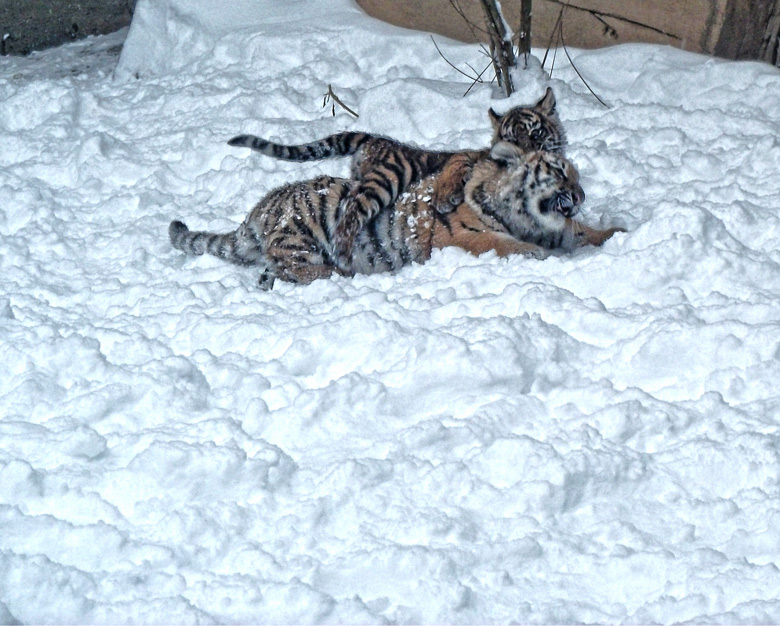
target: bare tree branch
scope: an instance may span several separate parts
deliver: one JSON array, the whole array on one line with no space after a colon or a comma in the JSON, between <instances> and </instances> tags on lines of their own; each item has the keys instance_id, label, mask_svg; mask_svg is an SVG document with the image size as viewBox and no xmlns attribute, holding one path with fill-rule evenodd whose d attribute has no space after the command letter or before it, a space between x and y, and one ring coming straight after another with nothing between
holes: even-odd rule
<instances>
[{"instance_id":1,"label":"bare tree branch","mask_svg":"<svg viewBox=\"0 0 780 626\"><path fill-rule=\"evenodd\" d=\"M601 23L602 23L604 30L604 34L608 36L613 39L617 39L618 35L617 30L608 23L607 24L606 20L599 15L594 13L593 17Z\"/></svg>"},{"instance_id":2,"label":"bare tree branch","mask_svg":"<svg viewBox=\"0 0 780 626\"><path fill-rule=\"evenodd\" d=\"M674 34L638 21L616 14L599 11L571 4L568 0L547 0L548 2L560 5L567 8L588 13L597 18L611 18L658 33L678 41L682 41L682 38ZM604 23L603 19L599 20Z\"/></svg>"},{"instance_id":3,"label":"bare tree branch","mask_svg":"<svg viewBox=\"0 0 780 626\"><path fill-rule=\"evenodd\" d=\"M323 103L323 107L326 106L329 100L332 100L332 115L335 116L335 104L337 104L347 111L350 114L357 118L360 116L354 111L342 102L335 94L332 89L331 84L328 84L328 92L324 96Z\"/></svg>"},{"instance_id":4,"label":"bare tree branch","mask_svg":"<svg viewBox=\"0 0 780 626\"><path fill-rule=\"evenodd\" d=\"M479 79L481 74L476 77L470 75L459 68L449 61L446 57L441 51L432 35L429 35L437 51L444 61L451 67L461 74L465 76L470 79L474 79L478 82L483 82ZM475 75L477 74L475 70L471 68Z\"/></svg>"},{"instance_id":5,"label":"bare tree branch","mask_svg":"<svg viewBox=\"0 0 780 626\"><path fill-rule=\"evenodd\" d=\"M449 0L450 4L465 22L471 32L475 42L480 41L480 38L476 31L478 31L486 35L489 33L486 29L479 26L473 22L466 16L465 12L460 5L459 0Z\"/></svg>"},{"instance_id":6,"label":"bare tree branch","mask_svg":"<svg viewBox=\"0 0 780 626\"><path fill-rule=\"evenodd\" d=\"M594 97L606 108L610 108L592 89L580 72L574 63L569 53L565 43L563 32L563 23L561 20L559 27L560 40L564 51L572 67L579 78Z\"/></svg>"},{"instance_id":7,"label":"bare tree branch","mask_svg":"<svg viewBox=\"0 0 780 626\"><path fill-rule=\"evenodd\" d=\"M464 98L478 82L480 83L484 82L481 77L492 65L490 62L477 76L469 87L463 95Z\"/></svg>"},{"instance_id":8,"label":"bare tree branch","mask_svg":"<svg viewBox=\"0 0 780 626\"><path fill-rule=\"evenodd\" d=\"M492 55L481 41L480 33L489 37L489 31L470 20L460 5L459 0L449 0L450 4L453 8L464 21L471 32L474 41L478 43L483 54L487 57L492 59ZM477 76L481 77L484 71L478 73L472 68ZM480 80L475 82L484 82Z\"/></svg>"},{"instance_id":9,"label":"bare tree branch","mask_svg":"<svg viewBox=\"0 0 780 626\"><path fill-rule=\"evenodd\" d=\"M463 95L465 97L477 83L484 83L482 77L487 70L492 66L492 62L487 65L481 72L477 72L470 64L466 63L475 75L470 75L459 68L449 61L441 51L431 34L431 38L438 53L447 64L461 74L472 80L472 83Z\"/></svg>"},{"instance_id":10,"label":"bare tree branch","mask_svg":"<svg viewBox=\"0 0 780 626\"><path fill-rule=\"evenodd\" d=\"M556 21L551 33L548 43L546 51L541 64L543 68L544 68L548 54L553 43L553 39L558 35L559 30L563 17L563 15L566 9L566 5L563 5L560 10ZM552 64L554 67L554 57Z\"/></svg>"}]
</instances>

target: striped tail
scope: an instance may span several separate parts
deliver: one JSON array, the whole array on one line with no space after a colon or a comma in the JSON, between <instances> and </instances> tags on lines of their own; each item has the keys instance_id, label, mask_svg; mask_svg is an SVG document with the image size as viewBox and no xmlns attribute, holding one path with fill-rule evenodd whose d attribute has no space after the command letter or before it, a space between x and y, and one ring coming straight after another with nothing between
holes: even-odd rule
<instances>
[{"instance_id":1,"label":"striped tail","mask_svg":"<svg viewBox=\"0 0 780 626\"><path fill-rule=\"evenodd\" d=\"M353 132L342 132L310 143L290 146L271 142L262 138L252 135L239 135L227 141L230 146L246 147L268 156L283 160L300 162L352 155L356 153L360 148L372 136L365 133Z\"/></svg>"},{"instance_id":2,"label":"striped tail","mask_svg":"<svg viewBox=\"0 0 780 626\"><path fill-rule=\"evenodd\" d=\"M264 264L264 258L256 245L249 245L240 235L239 230L224 234L220 234L201 231L191 231L182 221L172 221L169 227L169 238L174 247L190 255L198 255L209 254L220 258L237 265L257 265Z\"/></svg>"}]
</instances>

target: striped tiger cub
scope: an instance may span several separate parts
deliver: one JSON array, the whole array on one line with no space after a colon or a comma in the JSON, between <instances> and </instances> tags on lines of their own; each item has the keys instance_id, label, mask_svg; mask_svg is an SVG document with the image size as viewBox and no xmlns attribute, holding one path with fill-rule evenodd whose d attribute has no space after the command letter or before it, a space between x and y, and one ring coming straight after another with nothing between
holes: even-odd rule
<instances>
[{"instance_id":1,"label":"striped tiger cub","mask_svg":"<svg viewBox=\"0 0 780 626\"><path fill-rule=\"evenodd\" d=\"M474 254L494 250L500 255L523 254L543 259L553 248L571 249L584 245L599 245L620 229L596 230L572 220L584 198L577 170L564 156L549 152L526 152L514 144L498 141L487 156L476 161L465 189L465 201L449 213L439 213L432 207L431 196L438 182L436 174L425 178L399 197L390 208L371 218L358 233L351 258L345 262L337 253L335 231L350 196L359 183L353 180L322 176L312 180L285 185L272 191L259 202L235 231L224 234L190 231L184 223L175 220L170 224L169 235L172 246L189 254L200 255L208 253L239 265L263 267L259 286L269 290L277 279L302 284L337 273L346 276L396 270L413 262L422 263L429 259L433 248L458 246Z\"/></svg>"},{"instance_id":2,"label":"striped tiger cub","mask_svg":"<svg viewBox=\"0 0 780 626\"><path fill-rule=\"evenodd\" d=\"M306 144L291 146L274 143L253 135L239 135L229 140L228 145L247 147L271 157L298 162L353 155L352 176L357 182L349 191L333 238L340 255L348 260L356 236L362 226L395 201L411 184L440 171L457 153L461 156L459 168L452 168L447 176L440 179L433 202L437 212L448 212L461 203L463 197L464 181L476 160L487 155L487 151L470 151L454 152L425 150L404 144L389 138L360 132L343 132ZM489 115L494 131L493 143L506 140L526 151L540 150L562 154L566 143L564 132L556 111L553 89L548 88L543 98L532 106L517 106L501 116L490 108Z\"/></svg>"}]
</instances>

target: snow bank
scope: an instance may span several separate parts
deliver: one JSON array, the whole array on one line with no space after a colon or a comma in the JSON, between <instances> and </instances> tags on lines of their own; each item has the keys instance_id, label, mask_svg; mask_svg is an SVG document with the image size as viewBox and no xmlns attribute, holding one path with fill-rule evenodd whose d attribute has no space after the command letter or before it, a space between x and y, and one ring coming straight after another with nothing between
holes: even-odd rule
<instances>
[{"instance_id":1,"label":"snow bank","mask_svg":"<svg viewBox=\"0 0 780 626\"><path fill-rule=\"evenodd\" d=\"M718 61L668 48L635 45L572 53L578 67L611 108L598 105L559 54L552 84L588 198L583 216L592 225L622 224L629 230L600 248L540 261L445 251L398 274L319 281L305 288L280 283L270 294L256 289L256 272L178 253L167 243L167 223L180 217L196 228L231 229L261 195L284 181L349 170L343 161L300 165L251 156L224 143L240 131L288 141L307 140L343 129L367 129L433 147L482 146L490 140L487 110L535 100L544 92L538 73L524 74L522 91L507 102L485 84L472 89L439 58L428 37L374 22L347 0L225 3L141 0L115 73L116 35L0 64L0 621L50 623L211 622L638 623L663 622L780 622L780 433L780 176L780 73L767 65ZM438 41L453 63L482 62L476 47ZM328 84L361 118L320 107Z\"/></svg>"}]
</instances>

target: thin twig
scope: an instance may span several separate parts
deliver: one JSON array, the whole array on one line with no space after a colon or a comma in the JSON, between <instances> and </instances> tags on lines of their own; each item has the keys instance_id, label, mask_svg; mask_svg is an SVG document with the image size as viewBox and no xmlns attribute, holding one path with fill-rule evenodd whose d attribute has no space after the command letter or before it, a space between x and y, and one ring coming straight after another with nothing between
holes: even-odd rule
<instances>
[{"instance_id":1,"label":"thin twig","mask_svg":"<svg viewBox=\"0 0 780 626\"><path fill-rule=\"evenodd\" d=\"M477 70L468 62L464 62L472 71L477 76L481 75L481 73L477 72ZM484 74L484 69L483 72Z\"/></svg>"},{"instance_id":2,"label":"thin twig","mask_svg":"<svg viewBox=\"0 0 780 626\"><path fill-rule=\"evenodd\" d=\"M615 28L610 25L600 14L593 13L593 17L597 20L603 25L604 29L604 34L608 36L613 39L618 39L618 34Z\"/></svg>"},{"instance_id":3,"label":"thin twig","mask_svg":"<svg viewBox=\"0 0 780 626\"><path fill-rule=\"evenodd\" d=\"M323 108L327 103L329 98L333 100L333 102L340 105L344 109L350 114L357 118L360 116L354 111L342 102L335 94L332 89L331 84L328 84L328 92L325 94L323 102ZM332 107L332 113L335 117L335 104Z\"/></svg>"},{"instance_id":4,"label":"thin twig","mask_svg":"<svg viewBox=\"0 0 780 626\"><path fill-rule=\"evenodd\" d=\"M446 57L441 51L432 35L429 35L436 49L440 56L444 59L447 64L461 74L467 77L467 78L475 80L475 82L483 82L479 79L480 75L478 75L476 79L456 66L446 58Z\"/></svg>"},{"instance_id":5,"label":"thin twig","mask_svg":"<svg viewBox=\"0 0 780 626\"><path fill-rule=\"evenodd\" d=\"M457 0L449 0L449 3L465 22L470 30L475 42L479 41L480 37L477 35L477 31L488 34L487 30L478 26L468 18Z\"/></svg>"},{"instance_id":6,"label":"thin twig","mask_svg":"<svg viewBox=\"0 0 780 626\"><path fill-rule=\"evenodd\" d=\"M572 67L579 78L594 97L606 108L610 108L591 88L577 68L569 54L564 38L563 32L562 21L559 29L560 39L564 51Z\"/></svg>"},{"instance_id":7,"label":"thin twig","mask_svg":"<svg viewBox=\"0 0 780 626\"><path fill-rule=\"evenodd\" d=\"M566 6L564 5L561 9L558 15L557 19L550 36L547 47L546 51L541 64L542 68L544 68L548 54L553 43L553 39L556 35L558 33L558 29L563 17ZM554 65L554 58L552 64Z\"/></svg>"},{"instance_id":8,"label":"thin twig","mask_svg":"<svg viewBox=\"0 0 780 626\"><path fill-rule=\"evenodd\" d=\"M589 13L595 17L599 16L612 18L632 25L647 29L679 41L682 41L681 37L641 22L616 14L593 10L588 8L571 4L568 0L548 0L549 2L561 5L565 7L584 12Z\"/></svg>"},{"instance_id":9,"label":"thin twig","mask_svg":"<svg viewBox=\"0 0 780 626\"><path fill-rule=\"evenodd\" d=\"M472 80L472 83L463 95L464 98L476 84L480 84L484 82L482 78L484 74L492 65L492 60L481 72L477 72L469 63L465 63L472 71L474 75L470 75L459 68L447 59L438 46L432 35L431 34L431 39L437 51L442 58L451 67L464 76Z\"/></svg>"},{"instance_id":10,"label":"thin twig","mask_svg":"<svg viewBox=\"0 0 780 626\"><path fill-rule=\"evenodd\" d=\"M557 58L557 54L558 46L556 46L554 50L553 57L549 73L550 79L552 79L552 77L554 69L555 62Z\"/></svg>"},{"instance_id":11,"label":"thin twig","mask_svg":"<svg viewBox=\"0 0 780 626\"><path fill-rule=\"evenodd\" d=\"M464 98L477 83L481 83L485 81L482 80L482 76L492 65L492 61L480 72L466 91L463 95Z\"/></svg>"},{"instance_id":12,"label":"thin twig","mask_svg":"<svg viewBox=\"0 0 780 626\"><path fill-rule=\"evenodd\" d=\"M492 57L489 50L486 48L484 44L480 44L480 52L486 57L492 59Z\"/></svg>"}]
</instances>

